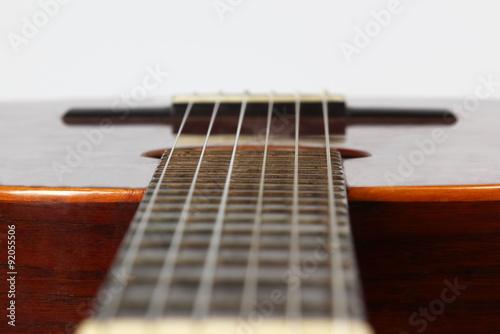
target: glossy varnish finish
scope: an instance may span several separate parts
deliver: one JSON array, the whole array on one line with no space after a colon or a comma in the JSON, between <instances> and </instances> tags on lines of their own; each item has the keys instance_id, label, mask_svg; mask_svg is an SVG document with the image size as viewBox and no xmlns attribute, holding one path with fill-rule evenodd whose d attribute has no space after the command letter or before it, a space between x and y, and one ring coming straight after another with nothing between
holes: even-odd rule
<instances>
[{"instance_id":1,"label":"glossy varnish finish","mask_svg":"<svg viewBox=\"0 0 500 334\"><path fill-rule=\"evenodd\" d=\"M65 126L60 119L68 109L77 106L110 106L112 101L79 102L74 100L61 102L11 103L0 105L0 162L0 186L14 186L63 188L120 188L145 189L156 166L156 160L141 156L146 152L170 147L173 142L172 129L164 125L113 126L109 129L97 126ZM500 155L496 154L500 143L497 124L499 101L484 102L470 117L453 125L393 126L354 126L347 128L345 140L335 146L371 153L369 158L347 160L345 164L346 179L350 187L495 185L500 183ZM439 143L435 142L432 154L424 154L424 159L412 172L396 179L395 185L388 181L385 174L399 176L400 158L408 161L412 153L422 151L417 144L432 140L435 130L441 130L443 141ZM91 154L71 166L69 171L59 175L54 170L54 163L67 164L68 157L72 161L70 152L89 140L88 136L92 133L98 138L96 132L102 134L102 142L92 146ZM452 107L457 101L417 101L405 102L413 106ZM281 144L275 140L281 134L283 123L290 123L294 119L284 118L273 123L273 144ZM385 101L374 101L371 105L395 105ZM263 145L262 135L256 144Z\"/></svg>"},{"instance_id":2,"label":"glossy varnish finish","mask_svg":"<svg viewBox=\"0 0 500 334\"><path fill-rule=\"evenodd\" d=\"M32 187L4 187L0 186L0 202L9 202L13 203L22 202L43 202L48 203L52 202L69 203L104 203L139 202L144 194L145 189L132 189L110 188L54 188Z\"/></svg>"},{"instance_id":3,"label":"glossy varnish finish","mask_svg":"<svg viewBox=\"0 0 500 334\"><path fill-rule=\"evenodd\" d=\"M456 279L467 287L455 301L446 305L445 311L437 315L434 321L427 323L426 333L500 333L498 315L500 311L500 268L498 264L500 244L500 227L498 222L499 202L468 203L460 202L437 203L381 202L368 202L350 201L350 212L369 319L379 334L404 331L414 333L423 326L421 321L414 326L408 321L411 315L440 297L441 292L446 287L445 280L452 282ZM122 237L137 207L137 203L33 202L1 202L2 222L16 225L18 242L31 247L18 247L18 303L17 326L12 333L72 333L75 325L92 313L93 299L107 271ZM7 299L2 295L2 304ZM6 329L4 321L0 326ZM415 321L423 318L418 316Z\"/></svg>"},{"instance_id":4,"label":"glossy varnish finish","mask_svg":"<svg viewBox=\"0 0 500 334\"><path fill-rule=\"evenodd\" d=\"M410 333L470 333L500 333L500 266L498 260L500 256L500 202L456 202L440 203L418 202L350 202L350 212L361 273L371 323L379 333L399 333L403 331ZM456 294L447 289L446 281L467 287Z\"/></svg>"},{"instance_id":5,"label":"glossy varnish finish","mask_svg":"<svg viewBox=\"0 0 500 334\"><path fill-rule=\"evenodd\" d=\"M131 218L135 212L138 203L110 202L63 202L59 201L21 202L0 201L0 220L2 224L2 246L6 244L7 225L15 224L16 236L16 311L16 327L10 327L4 319L0 324L0 333L73 333L77 323L92 314L95 294L104 277ZM9 302L6 292L0 298L2 308ZM7 280L1 280L1 291L7 291ZM7 272L6 266L2 266L2 271Z\"/></svg>"},{"instance_id":6,"label":"glossy varnish finish","mask_svg":"<svg viewBox=\"0 0 500 334\"><path fill-rule=\"evenodd\" d=\"M412 314L440 299L446 280L453 282L455 278L467 287L455 301L445 305L445 310L427 323L426 333L500 333L498 315L500 311L499 233L500 201L498 190L500 158L496 151L500 141L496 131L497 101L482 105L468 120L446 129L447 140L436 146L435 154L426 156L425 162L391 188L384 177L386 171L397 173L400 155L406 159L417 149L416 139L423 141L432 137L433 127L384 128L356 127L348 130L346 140L340 147L370 152L372 157L346 161L345 168L349 189L351 217L370 321L379 333L414 333L423 328L422 322L408 321ZM91 127L64 128L58 119L72 103L9 105L1 107L10 118L3 125L0 155L5 164L0 165L0 196L1 244L5 245L7 225L16 224L18 275L18 308L16 328L6 327L6 320L0 323L0 332L23 333L71 333L75 324L90 315L92 299L102 281L117 248L156 165L156 160L140 157L141 153L168 146L171 137L165 139L166 127L116 128L113 132L105 133L105 141L59 182L51 166L54 161L64 162L66 157L65 144L73 147L86 138L82 133ZM1 294L1 305L7 305L6 294ZM2 280L2 292L8 286Z\"/></svg>"}]
</instances>

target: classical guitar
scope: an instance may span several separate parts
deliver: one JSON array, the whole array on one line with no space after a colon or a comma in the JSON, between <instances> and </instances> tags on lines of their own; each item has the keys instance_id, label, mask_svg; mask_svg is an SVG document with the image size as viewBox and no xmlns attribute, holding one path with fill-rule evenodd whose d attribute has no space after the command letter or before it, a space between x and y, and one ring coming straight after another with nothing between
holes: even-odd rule
<instances>
[{"instance_id":1,"label":"classical guitar","mask_svg":"<svg viewBox=\"0 0 500 334\"><path fill-rule=\"evenodd\" d=\"M341 97L330 95L243 95L176 96L170 108L159 107L142 110L108 110L91 107L68 110L70 103L16 106L16 116L37 134L33 148L37 163L10 173L0 188L0 217L2 221L2 244L9 256L4 267L7 294L1 296L6 316L1 326L13 333L202 333L500 333L500 251L500 187L493 132L494 114L489 107L481 107L474 119L459 120L447 110L349 109ZM35 107L46 110L49 120L29 112ZM16 147L19 161L34 159Z\"/></svg>"}]
</instances>

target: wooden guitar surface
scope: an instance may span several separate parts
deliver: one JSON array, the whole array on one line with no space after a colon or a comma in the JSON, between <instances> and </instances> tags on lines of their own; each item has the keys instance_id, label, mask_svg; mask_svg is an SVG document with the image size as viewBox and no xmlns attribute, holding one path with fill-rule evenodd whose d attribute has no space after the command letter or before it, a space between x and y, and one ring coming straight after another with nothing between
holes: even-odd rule
<instances>
[{"instance_id":1,"label":"wooden guitar surface","mask_svg":"<svg viewBox=\"0 0 500 334\"><path fill-rule=\"evenodd\" d=\"M351 222L370 324L379 333L500 333L500 161L497 111L500 101L481 102L479 108L452 126L357 126L348 128L345 141L337 147L368 152L370 157L345 160L344 165L348 189ZM0 331L7 333L72 333L79 322L95 313L93 307L95 295L135 212L158 161L142 154L170 147L174 137L170 128L165 126L65 126L60 118L68 108L77 105L108 105L107 101L85 102L4 103L0 107L0 244L3 249L2 277L8 272L6 251L9 225L16 225L16 300L15 327L8 325L6 316L9 300L4 292L0 298L4 318L0 324ZM421 106L450 106L461 101L414 101ZM9 290L8 282L2 278L2 292Z\"/></svg>"}]
</instances>

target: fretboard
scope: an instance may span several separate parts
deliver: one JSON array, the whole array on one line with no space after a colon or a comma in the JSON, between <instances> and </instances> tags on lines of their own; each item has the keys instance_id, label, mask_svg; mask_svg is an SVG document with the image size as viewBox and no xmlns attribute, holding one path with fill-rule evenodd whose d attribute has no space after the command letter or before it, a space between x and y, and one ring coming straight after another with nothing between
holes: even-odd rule
<instances>
[{"instance_id":1,"label":"fretboard","mask_svg":"<svg viewBox=\"0 0 500 334\"><path fill-rule=\"evenodd\" d=\"M269 145L269 129L265 146L238 146L238 132L232 147L175 148L165 152L120 248L107 280L97 298L99 309L96 318L84 324L80 333L159 333L163 331L177 333L371 333L366 324L349 222L346 188L339 151L328 147L301 147L297 132L295 146L285 147ZM300 125L300 113L296 112L296 130Z\"/></svg>"}]
</instances>

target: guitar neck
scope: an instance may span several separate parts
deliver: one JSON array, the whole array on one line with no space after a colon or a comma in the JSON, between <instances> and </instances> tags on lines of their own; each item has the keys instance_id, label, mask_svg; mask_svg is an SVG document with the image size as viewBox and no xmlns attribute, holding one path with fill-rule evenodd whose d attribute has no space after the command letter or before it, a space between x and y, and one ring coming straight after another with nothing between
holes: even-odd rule
<instances>
[{"instance_id":1,"label":"guitar neck","mask_svg":"<svg viewBox=\"0 0 500 334\"><path fill-rule=\"evenodd\" d=\"M238 120L233 138L228 146L212 147L213 131L224 121L224 117L217 117L221 103L215 100L205 126L203 146L195 148L173 147L164 153L97 299L99 311L95 318L84 323L78 333L159 333L163 330L184 333L371 333L366 322L350 228L345 183L340 152L331 148L329 126L328 97L306 100L323 114L307 113L301 100L280 101L292 106L293 144L287 147L272 145L272 126L279 119L273 100L268 101L263 142L250 146L240 144L241 129L248 117L249 99L244 97L237 104ZM321 146L303 147L301 134L311 132L302 128L323 121L322 133L315 133ZM181 142L182 130L200 122L189 117L196 105L190 99L186 104L176 143Z\"/></svg>"}]
</instances>

